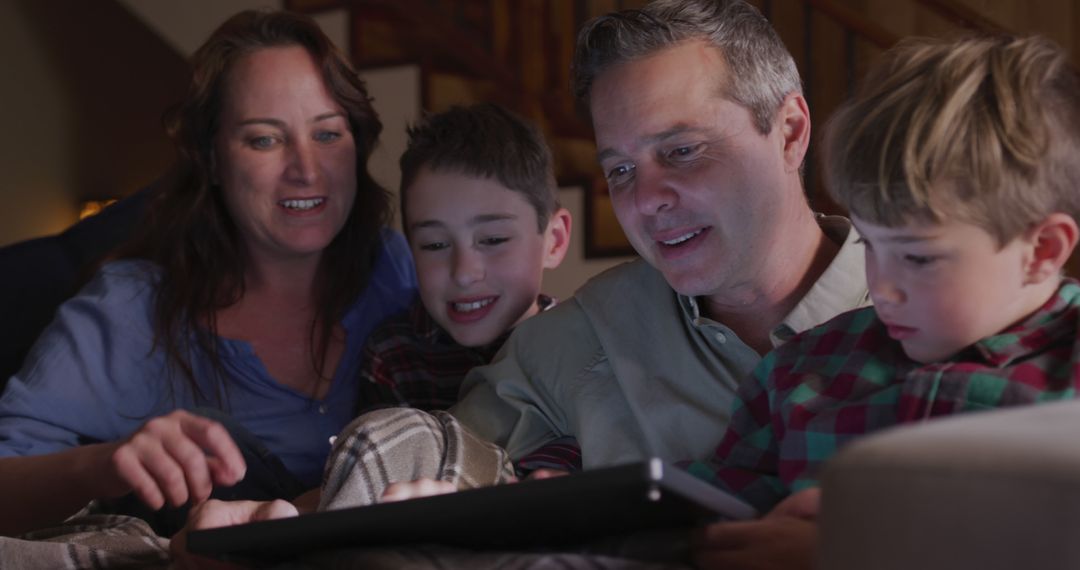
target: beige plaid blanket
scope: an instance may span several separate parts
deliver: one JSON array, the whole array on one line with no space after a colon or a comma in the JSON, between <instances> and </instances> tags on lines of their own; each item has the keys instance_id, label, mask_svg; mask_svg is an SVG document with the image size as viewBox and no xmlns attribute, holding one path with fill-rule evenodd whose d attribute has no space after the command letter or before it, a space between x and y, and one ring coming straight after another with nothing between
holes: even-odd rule
<instances>
[{"instance_id":1,"label":"beige plaid blanket","mask_svg":"<svg viewBox=\"0 0 1080 570\"><path fill-rule=\"evenodd\" d=\"M60 525L26 534L19 537L0 537L0 569L62 569L137 568L142 569L165 568L169 565L168 539L157 536L143 520L130 516L90 514L86 509Z\"/></svg>"}]
</instances>

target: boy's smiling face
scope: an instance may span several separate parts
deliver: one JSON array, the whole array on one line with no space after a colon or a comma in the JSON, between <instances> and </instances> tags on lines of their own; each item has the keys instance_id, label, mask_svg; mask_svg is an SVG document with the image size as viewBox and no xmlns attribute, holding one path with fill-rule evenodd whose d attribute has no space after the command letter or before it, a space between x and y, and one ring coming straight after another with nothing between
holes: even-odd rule
<instances>
[{"instance_id":1,"label":"boy's smiling face","mask_svg":"<svg viewBox=\"0 0 1080 570\"><path fill-rule=\"evenodd\" d=\"M550 255L553 248L552 223L543 234L538 228L536 211L521 193L505 188L497 180L423 168L409 187L404 216L417 271L421 299L431 316L461 345L480 346L493 341L520 321L536 313L543 269L559 264L564 244L556 260Z\"/></svg>"},{"instance_id":2,"label":"boy's smiling face","mask_svg":"<svg viewBox=\"0 0 1080 570\"><path fill-rule=\"evenodd\" d=\"M1028 269L1035 247L1030 237L1022 235L1002 246L986 231L975 225L953 220L938 224L910 224L895 228L879 226L853 216L853 221L866 245L866 270L869 289L878 316L887 325L889 335L900 342L909 358L924 363L942 361L983 338L997 334L1037 310L1057 288L1055 284L1031 283Z\"/></svg>"}]
</instances>

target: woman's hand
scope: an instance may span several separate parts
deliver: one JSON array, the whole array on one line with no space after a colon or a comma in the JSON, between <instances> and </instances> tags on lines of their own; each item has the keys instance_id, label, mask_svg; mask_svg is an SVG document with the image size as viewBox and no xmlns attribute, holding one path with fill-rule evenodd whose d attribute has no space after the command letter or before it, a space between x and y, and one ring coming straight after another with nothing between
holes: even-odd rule
<instances>
[{"instance_id":1,"label":"woman's hand","mask_svg":"<svg viewBox=\"0 0 1080 570\"><path fill-rule=\"evenodd\" d=\"M182 410L177 411L152 419L142 426L125 441L117 444L110 458L111 468L115 478L111 496L119 496L132 491L148 506L157 510L166 504L176 507L189 503L196 505L208 499L214 486L232 486L244 477L246 465L238 448L225 428L217 422Z\"/></svg>"}]
</instances>

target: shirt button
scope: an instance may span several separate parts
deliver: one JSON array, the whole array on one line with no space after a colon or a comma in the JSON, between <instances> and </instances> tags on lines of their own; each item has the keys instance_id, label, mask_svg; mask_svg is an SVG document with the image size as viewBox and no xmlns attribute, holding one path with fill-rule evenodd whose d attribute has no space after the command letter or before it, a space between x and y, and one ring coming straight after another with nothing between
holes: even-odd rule
<instances>
[{"instance_id":1,"label":"shirt button","mask_svg":"<svg viewBox=\"0 0 1080 570\"><path fill-rule=\"evenodd\" d=\"M318 412L321 414L325 414L327 413L327 409L325 404L320 404L318 408Z\"/></svg>"},{"instance_id":2,"label":"shirt button","mask_svg":"<svg viewBox=\"0 0 1080 570\"><path fill-rule=\"evenodd\" d=\"M721 332L717 332L716 334L715 332L715 338L718 343L722 344L726 343L726 336L725 334Z\"/></svg>"}]
</instances>

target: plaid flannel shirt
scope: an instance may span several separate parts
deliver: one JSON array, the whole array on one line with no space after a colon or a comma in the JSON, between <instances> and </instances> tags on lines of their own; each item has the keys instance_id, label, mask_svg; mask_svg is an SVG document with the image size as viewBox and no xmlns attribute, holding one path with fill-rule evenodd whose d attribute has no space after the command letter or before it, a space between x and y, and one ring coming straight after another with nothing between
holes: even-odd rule
<instances>
[{"instance_id":1,"label":"plaid flannel shirt","mask_svg":"<svg viewBox=\"0 0 1080 570\"><path fill-rule=\"evenodd\" d=\"M466 347L459 344L431 318L418 298L407 311L389 319L372 332L365 346L359 407L359 413L387 407L411 407L427 411L448 409L458 401L460 386L467 372L474 367L489 363L511 333L505 333L490 344L480 347ZM580 450L575 438L561 438L522 458L517 464L519 471L526 472L541 468L579 470L581 465ZM537 302L542 312L556 305L556 299L540 294Z\"/></svg>"},{"instance_id":2,"label":"plaid flannel shirt","mask_svg":"<svg viewBox=\"0 0 1080 570\"><path fill-rule=\"evenodd\" d=\"M997 335L986 337L947 361L922 365L907 358L899 342L891 338L871 307L848 312L793 338L790 342L768 354L738 391L731 423L710 463L690 463L690 471L730 489L764 511L788 494L816 485L819 468L841 447L859 436L891 426L957 413L1073 398L1080 381L1080 284L1067 278L1048 302L1030 317Z\"/></svg>"}]
</instances>

